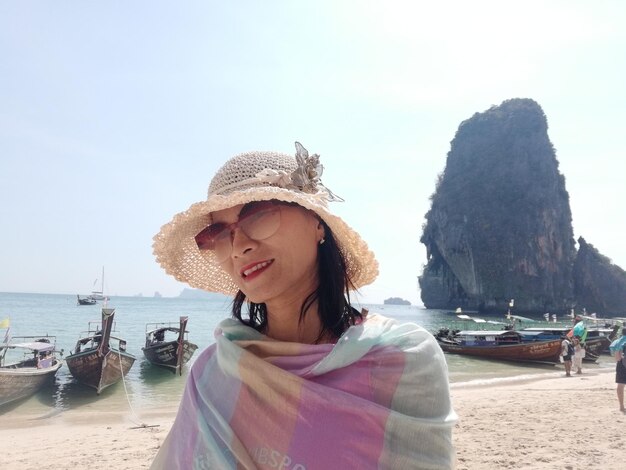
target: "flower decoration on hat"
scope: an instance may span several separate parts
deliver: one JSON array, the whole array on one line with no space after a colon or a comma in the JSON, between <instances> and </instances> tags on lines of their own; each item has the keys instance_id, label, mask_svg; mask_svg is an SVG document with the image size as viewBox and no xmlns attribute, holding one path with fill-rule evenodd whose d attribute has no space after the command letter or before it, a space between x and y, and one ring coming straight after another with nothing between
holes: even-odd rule
<instances>
[{"instance_id":1,"label":"flower decoration on hat","mask_svg":"<svg viewBox=\"0 0 626 470\"><path fill-rule=\"evenodd\" d=\"M320 156L317 154L310 155L300 142L295 141L297 168L291 173L291 182L303 192L314 193L318 192L318 186L328 194L328 201L336 201L343 202L344 200L335 194L322 184L321 177L324 168L319 160Z\"/></svg>"},{"instance_id":2,"label":"flower decoration on hat","mask_svg":"<svg viewBox=\"0 0 626 470\"><path fill-rule=\"evenodd\" d=\"M299 142L295 142L296 150L296 159L298 166L291 175L292 183L304 192L313 193L317 191L317 186L320 182L320 178L323 172L323 166L319 163L319 154L314 154L310 157L307 150Z\"/></svg>"},{"instance_id":3,"label":"flower decoration on hat","mask_svg":"<svg viewBox=\"0 0 626 470\"><path fill-rule=\"evenodd\" d=\"M309 155L308 151L299 142L295 142L296 148L296 157L297 167L293 172L289 173L285 171L266 168L256 174L255 179L259 182L265 183L287 189L291 189L312 195L321 202L344 202L343 198L335 194L323 185L320 178L323 172L323 166L320 162L320 156L317 154ZM240 182L228 186L230 187L250 183L250 179Z\"/></svg>"}]
</instances>

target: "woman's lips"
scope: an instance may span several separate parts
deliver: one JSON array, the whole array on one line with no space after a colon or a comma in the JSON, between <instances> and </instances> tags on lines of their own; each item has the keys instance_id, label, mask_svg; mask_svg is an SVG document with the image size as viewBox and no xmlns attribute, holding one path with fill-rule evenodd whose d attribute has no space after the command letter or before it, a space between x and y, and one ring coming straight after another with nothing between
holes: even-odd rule
<instances>
[{"instance_id":1,"label":"woman's lips","mask_svg":"<svg viewBox=\"0 0 626 470\"><path fill-rule=\"evenodd\" d=\"M246 280L248 280L255 277L265 270L269 266L273 263L273 259L265 260L260 262L256 262L246 266L240 272L241 277Z\"/></svg>"}]
</instances>

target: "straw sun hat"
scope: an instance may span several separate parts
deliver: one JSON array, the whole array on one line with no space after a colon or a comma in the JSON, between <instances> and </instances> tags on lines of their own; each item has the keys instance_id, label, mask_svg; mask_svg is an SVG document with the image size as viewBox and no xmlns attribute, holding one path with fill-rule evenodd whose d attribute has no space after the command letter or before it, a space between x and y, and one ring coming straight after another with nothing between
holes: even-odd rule
<instances>
[{"instance_id":1,"label":"straw sun hat","mask_svg":"<svg viewBox=\"0 0 626 470\"><path fill-rule=\"evenodd\" d=\"M328 201L343 201L322 185L320 178L323 168L319 163L319 155L311 155L296 141L296 156L272 152L248 152L233 157L220 168L209 185L207 200L193 204L189 209L176 215L169 223L165 224L154 238L153 248L157 261L167 273L195 288L227 294L235 294L238 289L227 273L222 270L215 259L213 251L198 249L194 237L210 223L210 213L253 201L276 200L295 203L316 213L330 228L346 261L347 271L356 289L374 281L378 273L378 263L364 240L340 218L330 213L328 209Z\"/></svg>"}]
</instances>

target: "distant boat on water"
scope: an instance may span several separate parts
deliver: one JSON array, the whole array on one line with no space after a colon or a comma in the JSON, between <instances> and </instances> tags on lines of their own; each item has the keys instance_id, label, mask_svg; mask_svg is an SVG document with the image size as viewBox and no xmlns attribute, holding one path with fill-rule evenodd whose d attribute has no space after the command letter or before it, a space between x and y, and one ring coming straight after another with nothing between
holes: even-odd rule
<instances>
[{"instance_id":1,"label":"distant boat on water","mask_svg":"<svg viewBox=\"0 0 626 470\"><path fill-rule=\"evenodd\" d=\"M77 305L94 305L96 304L96 300L89 297L82 297L82 299L78 293L77 296Z\"/></svg>"},{"instance_id":2,"label":"distant boat on water","mask_svg":"<svg viewBox=\"0 0 626 470\"><path fill-rule=\"evenodd\" d=\"M102 268L102 273L100 290L93 290L91 294L82 296L82 298L80 294L77 294L77 305L92 305L96 304L96 301L104 301L110 299L104 295L104 265ZM99 279L94 280L94 286L95 286Z\"/></svg>"},{"instance_id":3,"label":"distant boat on water","mask_svg":"<svg viewBox=\"0 0 626 470\"><path fill-rule=\"evenodd\" d=\"M88 298L96 301L98 300L102 301L110 299L104 295L104 265L102 268L101 284L100 291L96 290L92 291ZM97 283L98 279L94 280L94 285Z\"/></svg>"}]
</instances>

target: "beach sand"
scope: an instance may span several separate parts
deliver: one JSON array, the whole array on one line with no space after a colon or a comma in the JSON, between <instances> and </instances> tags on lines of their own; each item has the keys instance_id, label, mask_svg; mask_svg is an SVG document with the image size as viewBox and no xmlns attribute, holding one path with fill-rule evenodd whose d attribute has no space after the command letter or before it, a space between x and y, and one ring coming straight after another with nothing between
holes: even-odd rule
<instances>
[{"instance_id":1,"label":"beach sand","mask_svg":"<svg viewBox=\"0 0 626 470\"><path fill-rule=\"evenodd\" d=\"M563 469L568 470L591 469L614 470L626 468L624 453L626 442L626 416L620 412L617 399L614 369L595 370L565 378L564 372L548 373L543 379L504 381L500 383L473 387L452 388L451 394L459 419L453 435L457 456L457 470L490 469Z\"/></svg>"},{"instance_id":2,"label":"beach sand","mask_svg":"<svg viewBox=\"0 0 626 470\"><path fill-rule=\"evenodd\" d=\"M619 413L615 389L613 369L587 371L584 375L565 378L562 372L549 372L539 379L511 379L470 386L453 384L451 392L455 409L460 417L453 436L456 449L458 470L491 469L599 469L608 470L624 468L624 450L626 443L626 415ZM87 468L91 470L106 469L147 469L175 418L176 406L157 410L137 410L139 421L156 427L136 428L136 419L128 412L103 412L81 408L43 417L21 413L16 407L0 415L0 459L2 470L39 470L46 468L64 469Z\"/></svg>"}]
</instances>

